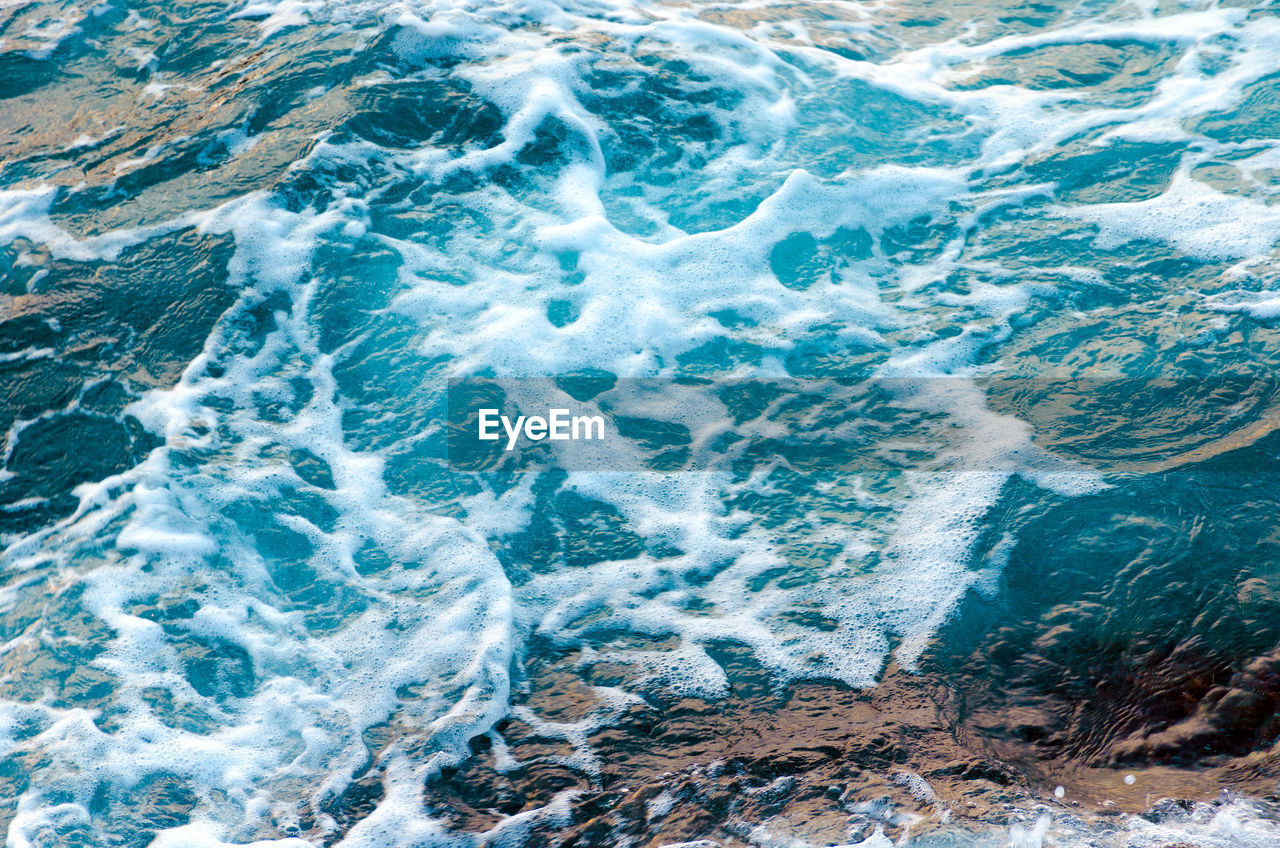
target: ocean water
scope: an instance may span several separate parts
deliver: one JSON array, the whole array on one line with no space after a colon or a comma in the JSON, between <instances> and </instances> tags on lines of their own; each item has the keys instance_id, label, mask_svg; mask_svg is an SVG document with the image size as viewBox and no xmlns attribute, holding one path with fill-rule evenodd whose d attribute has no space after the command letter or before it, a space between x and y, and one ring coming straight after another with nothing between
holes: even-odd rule
<instances>
[{"instance_id":1,"label":"ocean water","mask_svg":"<svg viewBox=\"0 0 1280 848\"><path fill-rule=\"evenodd\" d=\"M960 830L913 836L887 816L843 839L854 844L1280 846L1274 762L1280 605L1277 367L1280 363L1280 8L1269 2L442 0L88 2L0 3L0 814L10 847L550 845L581 820L575 802L609 784L602 734L645 748L624 716L681 699L715 705L742 694L724 646L745 652L773 692L808 683L864 693L890 675L962 674L971 714L1001 725L1021 696L1068 705L1018 732L1084 768L1214 768L1238 757L1249 784L1216 802L1157 807L1182 784L1143 776L1150 812L1098 818L1046 803L992 807ZM621 434L597 452L468 463L449 451L449 403L461 380L480 380L506 397L595 399ZM475 825L451 815L423 789L487 752L504 775L522 769L516 725L561 748L551 759L573 779ZM731 808L691 844L832 845L798 819L756 820ZM539 669L553 660L587 707L570 718L539 707ZM653 835L578 835L576 845L664 844Z\"/></svg>"}]
</instances>

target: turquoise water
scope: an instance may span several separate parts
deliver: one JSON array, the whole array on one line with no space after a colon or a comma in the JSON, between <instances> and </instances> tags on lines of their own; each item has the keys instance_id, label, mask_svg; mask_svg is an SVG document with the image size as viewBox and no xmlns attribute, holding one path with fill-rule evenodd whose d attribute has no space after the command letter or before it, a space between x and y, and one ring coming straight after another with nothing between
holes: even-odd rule
<instances>
[{"instance_id":1,"label":"turquoise water","mask_svg":"<svg viewBox=\"0 0 1280 848\"><path fill-rule=\"evenodd\" d=\"M1096 704L1098 713L1067 754L1179 764L1268 750L1276 734L1269 683L1241 718L1219 716L1213 691L1280 642L1280 579L1274 530L1280 144L1280 19L1270 3L1132 2L473 2L107 3L0 6L0 567L0 812L11 846L431 845L514 844L565 825L567 797L505 817L485 836L457 827L424 801L422 786L501 737L512 715L573 749L565 764L588 784L601 778L588 736L646 697L727 698L732 685L713 647L744 645L777 687L811 679L868 689L891 667L925 673L925 657L992 659L981 678L1087 701L1114 663L1164 663L1191 640L1202 671ZM601 402L622 428L601 452L472 466L449 454L449 381L477 377L531 396ZM1276 824L1244 806L1213 819L1133 824L1130 836L1063 830L1052 844L1280 845ZM555 723L528 707L525 666L537 652L575 653L582 681L600 664L623 668L581 723ZM983 640L997 624L1016 634L996 650ZM635 388L616 397L564 380Z\"/></svg>"}]
</instances>

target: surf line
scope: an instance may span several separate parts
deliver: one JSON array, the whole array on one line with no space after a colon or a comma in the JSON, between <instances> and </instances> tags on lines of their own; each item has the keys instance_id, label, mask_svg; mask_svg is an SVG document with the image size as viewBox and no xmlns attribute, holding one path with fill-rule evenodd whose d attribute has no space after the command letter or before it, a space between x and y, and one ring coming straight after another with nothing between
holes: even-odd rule
<instances>
[{"instance_id":1,"label":"surf line","mask_svg":"<svg viewBox=\"0 0 1280 848\"><path fill-rule=\"evenodd\" d=\"M506 452L513 450L522 432L527 439L536 442L546 438L554 441L603 439L605 434L605 421L603 416L572 416L567 408L550 408L546 416L517 416L514 421L495 408L480 408L478 412L478 439L485 441L496 441L500 439L499 423L507 436Z\"/></svg>"}]
</instances>

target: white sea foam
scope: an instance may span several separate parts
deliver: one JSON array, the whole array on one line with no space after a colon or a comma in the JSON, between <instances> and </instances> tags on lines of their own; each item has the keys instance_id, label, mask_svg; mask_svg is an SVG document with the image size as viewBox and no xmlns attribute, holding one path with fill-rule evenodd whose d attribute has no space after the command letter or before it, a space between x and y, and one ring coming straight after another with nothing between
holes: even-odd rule
<instances>
[{"instance_id":1,"label":"white sea foam","mask_svg":"<svg viewBox=\"0 0 1280 848\"><path fill-rule=\"evenodd\" d=\"M266 340L258 355L235 360L220 378L202 373L206 359L228 340L218 332L175 389L149 394L132 410L168 442L124 479L125 493L108 501L89 495L85 513L9 550L9 566L23 570L51 558L70 574L83 567L84 607L115 632L94 664L115 676L114 700L124 712L123 731L104 735L87 710L55 711L37 739L55 759L47 780L25 796L10 833L19 845L58 817L83 814L88 798L66 775L81 772L122 787L158 773L182 778L208 805L211 792L222 792L246 823L266 814L286 823L298 813L269 787L297 782L294 804L333 796L378 753L393 774L398 763L408 783L465 756L467 740L505 715L514 641L510 588L484 542L454 521L418 514L410 504L389 501L379 480L379 461L344 449L328 360L315 350L306 316L304 274L317 233L343 224L342 216L309 220L251 201L201 218L211 228L237 232L236 281L246 288L246 309L266 289L290 286L301 308ZM336 613L339 627L309 633L303 610L290 603L246 528L226 519L224 511L236 504L268 504L301 482L286 465L264 465L255 452L269 440L305 448L327 460L338 488L327 497L341 515L336 531L326 533L299 515L281 521L310 542L314 583L351 596ZM198 690L183 672L183 658L157 624L130 611L139 601L185 595L199 599L200 610L183 626L189 637L242 650L252 670L234 697ZM306 375L318 391L287 425L271 427L253 417L254 395L276 382L281 368ZM217 729L198 733L161 722L140 693L158 688L207 713ZM244 828L221 803L217 819L204 818L163 838L177 845L199 830L202 844L238 843ZM395 565L375 578L361 578L352 568L352 556L362 539L385 550ZM365 729L391 720L405 728L402 740L380 752L369 752L361 738ZM171 458L193 450L223 455L194 476L180 471ZM112 553L96 553L104 516L119 526ZM43 792L60 786L76 800L53 809L39 802ZM419 735L433 756L409 762L400 748ZM213 398L232 401L233 411L218 413L207 405ZM422 693L408 698L400 691L412 684ZM411 814L426 820L418 802Z\"/></svg>"},{"instance_id":2,"label":"white sea foam","mask_svg":"<svg viewBox=\"0 0 1280 848\"><path fill-rule=\"evenodd\" d=\"M1217 294L1206 299L1206 305L1214 311L1243 313L1259 321L1272 321L1280 317L1280 292L1272 291L1253 292L1234 290Z\"/></svg>"},{"instance_id":3,"label":"white sea foam","mask_svg":"<svg viewBox=\"0 0 1280 848\"><path fill-rule=\"evenodd\" d=\"M1261 258L1267 255L1280 239L1280 212L1256 200L1227 195L1193 179L1184 169L1177 174L1166 192L1147 201L1072 207L1063 213L1096 224L1100 230L1096 243L1102 248L1112 248L1137 240L1158 241L1173 245L1190 256L1206 260Z\"/></svg>"}]
</instances>

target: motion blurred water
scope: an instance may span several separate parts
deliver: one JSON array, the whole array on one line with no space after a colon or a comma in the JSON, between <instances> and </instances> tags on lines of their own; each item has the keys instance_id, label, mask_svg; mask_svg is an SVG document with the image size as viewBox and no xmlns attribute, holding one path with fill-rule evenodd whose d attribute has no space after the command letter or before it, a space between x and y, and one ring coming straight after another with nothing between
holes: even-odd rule
<instances>
[{"instance_id":1,"label":"motion blurred water","mask_svg":"<svg viewBox=\"0 0 1280 848\"><path fill-rule=\"evenodd\" d=\"M510 810L485 836L465 831L424 800L423 785L485 745L504 751L500 723L512 715L572 749L563 764L590 782L600 770L588 736L648 697L724 698L732 687L714 645L744 645L777 686L808 679L870 688L890 665L913 671L945 625L957 666L977 655L1002 686L1089 691L1108 662L1156 666L1185 655L1186 676L1117 687L1064 745L1073 754L1164 762L1265 751L1274 740L1274 683L1249 684L1262 700L1222 718L1217 690L1271 678L1259 662L1280 640L1275 499L1280 134L1280 19L1272 2L649 2L645 0L65 3L0 5L0 542L1 813L11 846L120 846L513 844L569 823L571 793ZM628 438L655 451L718 432L735 460L719 470L616 471L533 465L476 473L448 463L445 412L449 379L695 379L754 388L708 419L671 405ZM536 653L570 652L597 705L577 723L542 717L523 703ZM1280 845L1275 828L1242 812L1140 829L1139 837L1201 844ZM741 448L795 423L823 440L784 451ZM796 383L866 388L854 397L784 389ZM1158 844L1072 831L1074 844ZM983 643L1002 615L1004 642Z\"/></svg>"}]
</instances>

